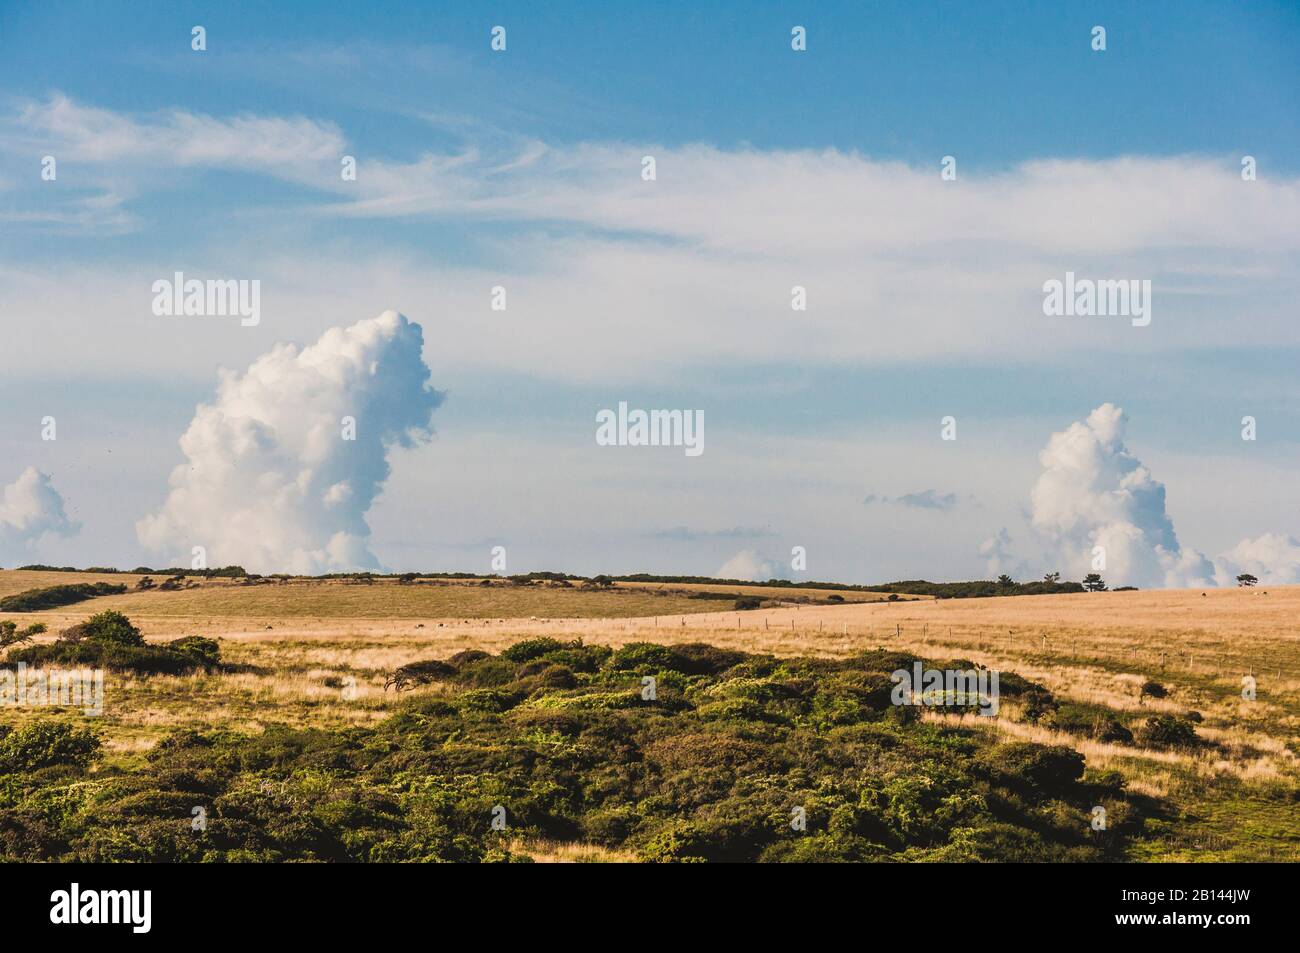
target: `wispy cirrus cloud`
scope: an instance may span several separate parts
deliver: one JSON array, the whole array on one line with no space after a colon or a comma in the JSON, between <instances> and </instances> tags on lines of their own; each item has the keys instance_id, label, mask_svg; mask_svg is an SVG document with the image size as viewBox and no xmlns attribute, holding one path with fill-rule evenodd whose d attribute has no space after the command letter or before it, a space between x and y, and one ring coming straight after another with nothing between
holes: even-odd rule
<instances>
[{"instance_id":1,"label":"wispy cirrus cloud","mask_svg":"<svg viewBox=\"0 0 1300 953\"><path fill-rule=\"evenodd\" d=\"M277 234L275 257L240 242L212 242L228 269L259 269L268 298L283 296L271 319L281 337L301 335L314 317L345 301L351 313L373 309L373 288L385 288L388 302L429 301L463 332L448 344L472 361L576 379L675 375L690 365L773 361L872 365L960 354L968 362L1028 361L1085 353L1222 349L1242 342L1241 320L1275 347L1300 346L1300 330L1288 305L1300 292L1300 179L1242 181L1233 158L1192 156L1030 161L1003 172L942 181L936 171L840 150L771 150L620 143L555 144L466 127L457 146L405 159L353 143L340 125L320 118L241 114L219 117L179 109L131 116L57 97L23 104L0 124L0 150L53 141L67 161L86 165L76 177L43 194L36 172L7 192L9 222L77 230L146 228L167 252L203 253L202 236L164 219L138 198L158 189L188 196L181 171L232 170L285 183L284 199L268 203L266 189L231 185L221 194L231 213ZM1067 271L1153 280L1153 324L1138 330L1121 321L1049 318L1042 314L1042 283ZM320 219L340 217L380 227L366 250L320 247ZM495 284L510 289L511 331L503 336L498 322L474 321ZM608 334L611 314L627 327L655 328L630 349L624 336ZM114 307L99 288L68 313ZM3 295L8 311L40 309L42 299ZM172 259L143 263L137 283L171 270ZM340 157L357 153L357 180L340 178ZM807 289L808 312L791 312L794 286ZM641 179L641 157L656 156L657 179ZM425 247L454 248L455 255L427 255ZM78 265L63 261L57 285Z\"/></svg>"},{"instance_id":2,"label":"wispy cirrus cloud","mask_svg":"<svg viewBox=\"0 0 1300 953\"><path fill-rule=\"evenodd\" d=\"M705 144L587 143L555 145L470 124L463 146L406 160L364 149L355 183L342 182L337 163L352 147L336 122L306 117L240 114L224 118L182 109L135 115L89 106L56 92L44 101L22 100L0 123L0 146L55 147L77 162L231 168L310 185L344 199L325 203L327 212L361 217L464 216L538 223L566 222L604 231L635 232L679 239L718 253L848 258L865 253L899 253L940 246L949 256L971 241L1058 253L1135 254L1156 249L1300 249L1300 182L1292 178L1241 182L1234 157L1132 156L1104 160L1050 159L1026 161L1001 173L965 176L957 183L941 181L937 172L850 151L723 149ZM643 181L640 162L645 155L656 157L657 180Z\"/></svg>"},{"instance_id":3,"label":"wispy cirrus cloud","mask_svg":"<svg viewBox=\"0 0 1300 953\"><path fill-rule=\"evenodd\" d=\"M314 121L301 116L285 117L240 114L224 119L180 108L137 116L78 103L62 93L54 93L45 101L25 102L2 124L6 142L20 142L65 152L72 161L89 164L134 162L172 167L207 166L256 170L275 175L291 174L294 166L335 159L343 152L344 136L333 123Z\"/></svg>"},{"instance_id":4,"label":"wispy cirrus cloud","mask_svg":"<svg viewBox=\"0 0 1300 953\"><path fill-rule=\"evenodd\" d=\"M182 109L136 115L85 105L57 92L45 99L20 101L8 114L0 114L0 153L27 162L31 174L23 180L29 200L0 212L9 223L54 226L70 231L117 234L147 228L150 221L131 208L133 202L154 192L183 189L177 172L209 170L235 170L328 190L336 179L345 141L336 125L299 116L262 116L244 113L222 118ZM55 159L57 189L40 176L45 155Z\"/></svg>"}]
</instances>

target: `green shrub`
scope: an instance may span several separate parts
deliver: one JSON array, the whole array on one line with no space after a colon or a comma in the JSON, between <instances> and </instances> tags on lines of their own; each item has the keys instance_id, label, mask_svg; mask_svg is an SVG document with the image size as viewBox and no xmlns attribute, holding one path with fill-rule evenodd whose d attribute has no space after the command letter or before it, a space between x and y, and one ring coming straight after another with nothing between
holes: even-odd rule
<instances>
[{"instance_id":1,"label":"green shrub","mask_svg":"<svg viewBox=\"0 0 1300 953\"><path fill-rule=\"evenodd\" d=\"M743 652L721 648L703 643L685 643L672 646L673 669L687 675L718 675L732 668L745 660L746 656Z\"/></svg>"},{"instance_id":2,"label":"green shrub","mask_svg":"<svg viewBox=\"0 0 1300 953\"><path fill-rule=\"evenodd\" d=\"M48 628L42 623L38 623L24 627L22 630L18 630L16 622L5 620L0 622L0 648L5 648L18 644L30 641L35 635L43 634Z\"/></svg>"},{"instance_id":3,"label":"green shrub","mask_svg":"<svg viewBox=\"0 0 1300 953\"><path fill-rule=\"evenodd\" d=\"M466 711L500 713L508 710L518 703L519 699L513 693L490 689L475 689L464 693L459 696L460 705Z\"/></svg>"},{"instance_id":4,"label":"green shrub","mask_svg":"<svg viewBox=\"0 0 1300 953\"><path fill-rule=\"evenodd\" d=\"M0 728L0 774L11 772L26 772L53 766L66 766L82 769L98 756L100 745L98 738L91 730L53 721L35 721L15 730Z\"/></svg>"},{"instance_id":5,"label":"green shrub","mask_svg":"<svg viewBox=\"0 0 1300 953\"><path fill-rule=\"evenodd\" d=\"M22 662L31 667L58 666L102 668L109 671L128 672L144 675L174 675L187 674L199 669L208 670L214 667L203 655L189 651L179 651L167 645L144 645L136 646L98 643L88 641L76 642L61 641L53 643L11 650L6 657L4 667L11 668Z\"/></svg>"},{"instance_id":6,"label":"green shrub","mask_svg":"<svg viewBox=\"0 0 1300 953\"><path fill-rule=\"evenodd\" d=\"M57 825L48 818L36 812L0 808L0 862L38 862L64 853L70 847L67 838Z\"/></svg>"},{"instance_id":7,"label":"green shrub","mask_svg":"<svg viewBox=\"0 0 1300 953\"><path fill-rule=\"evenodd\" d=\"M1066 792L1083 776L1085 764L1083 756L1067 746L1048 746L1019 742L1004 742L985 752L985 759L995 774L1005 780L1013 787L1034 795L1054 795Z\"/></svg>"},{"instance_id":8,"label":"green shrub","mask_svg":"<svg viewBox=\"0 0 1300 953\"><path fill-rule=\"evenodd\" d=\"M521 663L541 658L551 653L559 650L581 648L582 644L581 640L565 643L550 637L541 637L516 643L501 651L502 657L511 661Z\"/></svg>"},{"instance_id":9,"label":"green shrub","mask_svg":"<svg viewBox=\"0 0 1300 953\"><path fill-rule=\"evenodd\" d=\"M541 689L571 689L577 687L579 683L575 674L566 666L554 664L544 659L540 659L521 666L517 674L520 680L527 680L527 686L530 691Z\"/></svg>"},{"instance_id":10,"label":"green shrub","mask_svg":"<svg viewBox=\"0 0 1300 953\"><path fill-rule=\"evenodd\" d=\"M163 645L147 644L139 631L125 615L115 611L106 611L66 630L57 642L10 650L3 667L11 667L21 663L31 666L84 666L145 674L186 674L196 669L213 670L220 665L220 649L215 640L197 636L184 637Z\"/></svg>"},{"instance_id":11,"label":"green shrub","mask_svg":"<svg viewBox=\"0 0 1300 953\"><path fill-rule=\"evenodd\" d=\"M574 672L595 673L612 654L612 650L608 646L589 645L581 645L577 647L552 650L545 655L547 661L566 666Z\"/></svg>"},{"instance_id":12,"label":"green shrub","mask_svg":"<svg viewBox=\"0 0 1300 953\"><path fill-rule=\"evenodd\" d=\"M1125 789L1127 782L1122 773L1114 769L1104 769L1100 770L1088 769L1085 773L1085 782L1097 790L1113 794L1117 794Z\"/></svg>"},{"instance_id":13,"label":"green shrub","mask_svg":"<svg viewBox=\"0 0 1300 953\"><path fill-rule=\"evenodd\" d=\"M848 835L830 835L821 833L780 840L767 847L758 858L762 861L773 863L849 863L888 859L888 853L883 847L864 838Z\"/></svg>"},{"instance_id":14,"label":"green shrub","mask_svg":"<svg viewBox=\"0 0 1300 953\"><path fill-rule=\"evenodd\" d=\"M165 643L166 647L172 651L191 656L197 661L209 668L216 667L220 662L220 646L216 640L198 636L188 636Z\"/></svg>"},{"instance_id":15,"label":"green shrub","mask_svg":"<svg viewBox=\"0 0 1300 953\"><path fill-rule=\"evenodd\" d=\"M629 643L613 653L607 661L605 667L608 671L644 674L673 672L688 676L713 675L731 668L745 659L744 653L738 652L700 643L689 643L670 647L648 643Z\"/></svg>"},{"instance_id":16,"label":"green shrub","mask_svg":"<svg viewBox=\"0 0 1300 953\"><path fill-rule=\"evenodd\" d=\"M1102 742L1124 744L1131 744L1133 740L1132 732L1114 714L1110 709L1100 705L1074 702L1061 703L1050 715L1049 725L1059 731L1088 736Z\"/></svg>"},{"instance_id":17,"label":"green shrub","mask_svg":"<svg viewBox=\"0 0 1300 953\"><path fill-rule=\"evenodd\" d=\"M98 614L66 631L63 637L69 641L86 641L106 646L110 645L134 647L143 646L145 642L138 628L131 624L130 620L120 612L109 610Z\"/></svg>"},{"instance_id":18,"label":"green shrub","mask_svg":"<svg viewBox=\"0 0 1300 953\"><path fill-rule=\"evenodd\" d=\"M640 817L630 805L618 805L605 809L598 809L587 814L583 821L583 834L586 840L605 847L617 847L629 838L636 830L641 821Z\"/></svg>"},{"instance_id":19,"label":"green shrub","mask_svg":"<svg viewBox=\"0 0 1300 953\"><path fill-rule=\"evenodd\" d=\"M1058 704L1050 692L1034 690L1028 692L1021 696L1021 700L1024 706L1023 711L1024 716L1028 721L1035 722L1056 711Z\"/></svg>"},{"instance_id":20,"label":"green shrub","mask_svg":"<svg viewBox=\"0 0 1300 953\"><path fill-rule=\"evenodd\" d=\"M390 687L399 692L432 682L450 680L457 674L457 670L450 664L437 660L429 660L401 666L387 676L384 687L386 692Z\"/></svg>"},{"instance_id":21,"label":"green shrub","mask_svg":"<svg viewBox=\"0 0 1300 953\"><path fill-rule=\"evenodd\" d=\"M611 670L650 673L661 671L675 670L678 659L669 647L655 644L638 642L625 645L614 652L607 664Z\"/></svg>"},{"instance_id":22,"label":"green shrub","mask_svg":"<svg viewBox=\"0 0 1300 953\"><path fill-rule=\"evenodd\" d=\"M493 688L507 685L515 680L515 674L518 667L515 663L501 657L489 657L461 665L456 675L456 681L461 684L477 688Z\"/></svg>"},{"instance_id":23,"label":"green shrub","mask_svg":"<svg viewBox=\"0 0 1300 953\"><path fill-rule=\"evenodd\" d=\"M1167 697L1168 693L1167 689L1159 683L1148 679L1141 687L1139 695L1140 698L1150 697L1158 699L1162 699Z\"/></svg>"},{"instance_id":24,"label":"green shrub","mask_svg":"<svg viewBox=\"0 0 1300 953\"><path fill-rule=\"evenodd\" d=\"M1101 720L1096 724L1093 735L1096 740L1103 742L1130 745L1134 739L1133 734L1125 725L1113 718Z\"/></svg>"},{"instance_id":25,"label":"green shrub","mask_svg":"<svg viewBox=\"0 0 1300 953\"><path fill-rule=\"evenodd\" d=\"M1017 698L1030 695L1043 695L1052 700L1052 694L1045 686L1027 679L1013 672L1002 672L1000 676L999 691L1001 696L1011 698ZM1053 700L1051 708L1056 708ZM968 667L970 663L965 663Z\"/></svg>"},{"instance_id":26,"label":"green shrub","mask_svg":"<svg viewBox=\"0 0 1300 953\"><path fill-rule=\"evenodd\" d=\"M481 650L472 649L468 650L464 650L453 655L446 660L446 663L458 671L476 662L491 658L490 653Z\"/></svg>"},{"instance_id":27,"label":"green shrub","mask_svg":"<svg viewBox=\"0 0 1300 953\"><path fill-rule=\"evenodd\" d=\"M1162 715L1150 716L1138 732L1138 739L1142 744L1156 748L1189 748L1199 746L1202 742L1196 732L1193 722L1170 715Z\"/></svg>"}]
</instances>

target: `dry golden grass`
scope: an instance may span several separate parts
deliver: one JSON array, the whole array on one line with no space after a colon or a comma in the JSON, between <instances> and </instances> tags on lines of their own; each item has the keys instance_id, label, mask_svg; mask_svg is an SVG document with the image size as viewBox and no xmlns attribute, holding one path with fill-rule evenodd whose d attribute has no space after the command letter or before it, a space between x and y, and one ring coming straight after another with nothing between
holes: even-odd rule
<instances>
[{"instance_id":1,"label":"dry golden grass","mask_svg":"<svg viewBox=\"0 0 1300 953\"><path fill-rule=\"evenodd\" d=\"M869 603L889 600L891 594L848 590L788 587L699 583L620 582L616 584L618 588L690 592L708 592L756 596L764 599L795 602L804 602L816 600L824 600L833 595L841 598L847 603ZM931 596L899 595L897 600L929 600Z\"/></svg>"},{"instance_id":2,"label":"dry golden grass","mask_svg":"<svg viewBox=\"0 0 1300 953\"><path fill-rule=\"evenodd\" d=\"M132 589L142 577L134 574L118 573L75 573L9 570L0 572L0 597L8 596L25 590L63 585L103 582L126 585Z\"/></svg>"},{"instance_id":3,"label":"dry golden grass","mask_svg":"<svg viewBox=\"0 0 1300 953\"><path fill-rule=\"evenodd\" d=\"M1192 765L1196 757L1187 753L1099 742L1084 737L1031 724L1000 718L985 718L977 716L960 717L939 712L925 711L922 716L925 720L998 733L1019 740L1048 745L1067 745L1084 754L1089 765L1096 767L1111 767L1118 758L1133 758L1170 764Z\"/></svg>"},{"instance_id":4,"label":"dry golden grass","mask_svg":"<svg viewBox=\"0 0 1300 953\"><path fill-rule=\"evenodd\" d=\"M122 595L102 597L44 612L6 615L13 619L44 622L55 631L98 612L112 609L127 614L145 631L163 634L181 629L192 635L233 628L254 631L312 622L346 626L362 620L431 625L438 621L522 618L614 618L692 614L716 609L727 601L694 597L691 591L651 587L565 587L546 583L518 586L497 579L484 585L474 581L424 580L409 585L387 578L366 585L343 580L296 579L249 585L230 579L188 580L184 589L169 591L135 589L140 576L0 571L0 594L77 582L107 581L127 584L131 590Z\"/></svg>"},{"instance_id":5,"label":"dry golden grass","mask_svg":"<svg viewBox=\"0 0 1300 953\"><path fill-rule=\"evenodd\" d=\"M838 654L880 646L904 649L935 658L956 656L1020 673L1042 682L1062 697L1132 710L1175 711L1194 707L1208 717L1204 732L1236 729L1283 743L1277 730L1295 726L1300 670L1300 588L1274 589L1267 598L1240 591L1213 592L1203 600L1198 592L1123 593L783 608L745 612L678 614L626 619L453 619L423 622L364 617L340 619L280 616L201 620L132 614L150 638L162 639L195 633L221 638L226 659L254 667L265 674L211 677L212 686L242 691L247 684L266 682L263 699L330 700L330 690L319 687L327 677L346 674L358 679L356 705L368 698L388 670L417 659L446 656L466 648L500 649L522 638L544 635L617 645L633 641L699 641L779 654ZM1141 683L1150 677L1170 685L1170 699L1137 699ZM1240 700L1240 677L1253 671L1259 683L1256 702ZM229 587L226 598L261 598L264 590ZM347 587L377 597L377 587ZM57 617L65 613L38 613L34 618ZM526 590L516 590L516 599L533 595ZM116 599L94 600L96 609Z\"/></svg>"},{"instance_id":6,"label":"dry golden grass","mask_svg":"<svg viewBox=\"0 0 1300 953\"><path fill-rule=\"evenodd\" d=\"M634 853L611 850L594 845L578 843L564 843L548 841L526 841L514 840L508 845L511 852L529 857L536 863L632 863L638 860Z\"/></svg>"}]
</instances>

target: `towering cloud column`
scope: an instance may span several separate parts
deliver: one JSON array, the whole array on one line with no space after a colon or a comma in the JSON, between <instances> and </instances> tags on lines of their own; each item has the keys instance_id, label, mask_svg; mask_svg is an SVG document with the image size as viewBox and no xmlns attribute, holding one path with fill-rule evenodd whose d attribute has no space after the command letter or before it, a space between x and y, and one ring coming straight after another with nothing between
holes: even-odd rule
<instances>
[{"instance_id":1,"label":"towering cloud column","mask_svg":"<svg viewBox=\"0 0 1300 953\"><path fill-rule=\"evenodd\" d=\"M411 446L430 439L430 416L443 397L429 385L430 371L424 362L422 328L393 310L375 318L328 331L309 348L281 344L255 361L243 375L223 370L214 402L201 405L179 444L186 460L171 472L169 495L161 510L136 524L140 542L170 560L189 566L193 547L203 546L210 566L238 564L251 571L309 574L379 567L368 546L370 531L365 516L389 475L388 451L395 446Z\"/></svg>"},{"instance_id":2,"label":"towering cloud column","mask_svg":"<svg viewBox=\"0 0 1300 953\"><path fill-rule=\"evenodd\" d=\"M1056 546L1067 578L1077 578L1091 570L1097 546L1104 550L1104 578L1113 584L1147 587L1177 587L1210 585L1214 576L1214 567L1199 553L1181 548L1165 505L1165 488L1122 442L1127 420L1121 409L1107 402L1092 411L1084 422L1077 422L1052 436L1039 457L1043 470L1032 492L1032 524Z\"/></svg>"}]
</instances>

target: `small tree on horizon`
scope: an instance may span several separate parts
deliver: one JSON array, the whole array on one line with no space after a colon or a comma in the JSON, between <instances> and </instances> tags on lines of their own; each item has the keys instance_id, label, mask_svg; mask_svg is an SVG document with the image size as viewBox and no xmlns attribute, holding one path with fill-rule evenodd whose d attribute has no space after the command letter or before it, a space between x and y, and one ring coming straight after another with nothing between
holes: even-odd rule
<instances>
[{"instance_id":1,"label":"small tree on horizon","mask_svg":"<svg viewBox=\"0 0 1300 953\"><path fill-rule=\"evenodd\" d=\"M1252 587L1258 583L1258 578L1252 574L1246 573L1242 573L1237 576L1236 579L1240 587Z\"/></svg>"},{"instance_id":2,"label":"small tree on horizon","mask_svg":"<svg viewBox=\"0 0 1300 953\"><path fill-rule=\"evenodd\" d=\"M1014 580L1007 574L1001 574L997 580L997 584L999 587L1008 588L1015 585Z\"/></svg>"},{"instance_id":3,"label":"small tree on horizon","mask_svg":"<svg viewBox=\"0 0 1300 953\"><path fill-rule=\"evenodd\" d=\"M1047 583L1056 583L1060 581L1060 577L1061 575L1059 571L1045 573L1043 581Z\"/></svg>"},{"instance_id":4,"label":"small tree on horizon","mask_svg":"<svg viewBox=\"0 0 1300 953\"><path fill-rule=\"evenodd\" d=\"M1090 592L1106 591L1106 585L1101 576L1097 573L1089 573L1083 578L1082 583L1084 589Z\"/></svg>"}]
</instances>

